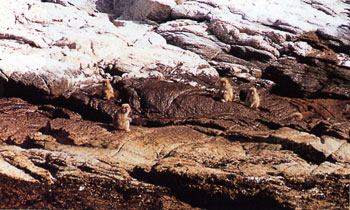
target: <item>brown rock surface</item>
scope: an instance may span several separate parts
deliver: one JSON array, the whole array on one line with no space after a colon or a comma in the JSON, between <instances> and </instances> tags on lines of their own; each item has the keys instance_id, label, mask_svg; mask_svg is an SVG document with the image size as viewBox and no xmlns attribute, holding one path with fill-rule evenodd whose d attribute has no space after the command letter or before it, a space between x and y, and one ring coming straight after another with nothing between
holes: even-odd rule
<instances>
[{"instance_id":1,"label":"brown rock surface","mask_svg":"<svg viewBox=\"0 0 350 210\"><path fill-rule=\"evenodd\" d=\"M200 120L196 123L160 127L156 128L132 126L131 132L114 130L110 124L89 121L67 115L52 115L59 112L60 108L31 105L19 99L9 98L1 98L0 103L0 117L7 120L1 121L1 127L4 131L16 122L17 130L21 130L22 135L16 135L15 131L2 132L0 155L1 189L8 194L2 194L1 208L89 208L154 208L161 209L218 208L260 208L307 209L346 208L350 167L347 160L348 142L325 136L321 138L289 128L282 128L275 131L239 131L232 128L226 129L218 135L210 135L197 131L199 126L220 125L219 120L206 123ZM249 202L253 198L255 202Z\"/></svg>"}]
</instances>

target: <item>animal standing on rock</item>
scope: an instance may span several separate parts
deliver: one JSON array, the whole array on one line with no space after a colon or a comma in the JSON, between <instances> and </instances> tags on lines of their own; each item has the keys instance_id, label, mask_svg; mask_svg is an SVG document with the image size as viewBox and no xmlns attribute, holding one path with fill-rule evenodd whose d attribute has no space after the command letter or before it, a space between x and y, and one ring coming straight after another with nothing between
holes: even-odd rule
<instances>
[{"instance_id":1,"label":"animal standing on rock","mask_svg":"<svg viewBox=\"0 0 350 210\"><path fill-rule=\"evenodd\" d=\"M130 124L132 120L133 119L129 117L129 113L131 112L131 108L129 104L122 104L122 106L120 110L114 115L113 120L113 125L114 125L116 129L123 130L127 131L128 133L130 130Z\"/></svg>"},{"instance_id":2,"label":"animal standing on rock","mask_svg":"<svg viewBox=\"0 0 350 210\"><path fill-rule=\"evenodd\" d=\"M260 105L260 98L258 94L257 89L253 87L250 87L245 100L245 104L251 108L258 109Z\"/></svg>"},{"instance_id":3,"label":"animal standing on rock","mask_svg":"<svg viewBox=\"0 0 350 210\"><path fill-rule=\"evenodd\" d=\"M104 79L106 80L103 80L103 87L104 99L107 99L108 100L114 97L114 90L109 80L108 79Z\"/></svg>"},{"instance_id":4,"label":"animal standing on rock","mask_svg":"<svg viewBox=\"0 0 350 210\"><path fill-rule=\"evenodd\" d=\"M233 100L234 93L233 92L233 88L228 79L227 78L223 78L219 81L221 81L221 93L222 97L221 101L224 102L228 102Z\"/></svg>"}]
</instances>

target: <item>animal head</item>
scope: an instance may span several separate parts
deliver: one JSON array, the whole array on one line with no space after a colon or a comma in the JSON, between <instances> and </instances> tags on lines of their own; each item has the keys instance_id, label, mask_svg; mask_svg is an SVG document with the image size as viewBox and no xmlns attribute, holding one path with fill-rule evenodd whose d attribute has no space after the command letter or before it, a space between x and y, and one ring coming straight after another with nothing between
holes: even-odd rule
<instances>
[{"instance_id":1,"label":"animal head","mask_svg":"<svg viewBox=\"0 0 350 210\"><path fill-rule=\"evenodd\" d=\"M127 113L131 111L131 108L129 104L122 104L121 110L123 113Z\"/></svg>"},{"instance_id":2,"label":"animal head","mask_svg":"<svg viewBox=\"0 0 350 210\"><path fill-rule=\"evenodd\" d=\"M249 87L249 92L250 94L254 94L258 92L257 91L255 87L251 87L250 89Z\"/></svg>"},{"instance_id":3,"label":"animal head","mask_svg":"<svg viewBox=\"0 0 350 210\"><path fill-rule=\"evenodd\" d=\"M176 4L182 4L188 0L175 0Z\"/></svg>"},{"instance_id":4,"label":"animal head","mask_svg":"<svg viewBox=\"0 0 350 210\"><path fill-rule=\"evenodd\" d=\"M110 83L109 79L105 79L102 81L104 85L106 85L110 84Z\"/></svg>"},{"instance_id":5,"label":"animal head","mask_svg":"<svg viewBox=\"0 0 350 210\"><path fill-rule=\"evenodd\" d=\"M223 86L227 86L225 85L229 84L229 82L227 78L222 78L220 81Z\"/></svg>"}]
</instances>

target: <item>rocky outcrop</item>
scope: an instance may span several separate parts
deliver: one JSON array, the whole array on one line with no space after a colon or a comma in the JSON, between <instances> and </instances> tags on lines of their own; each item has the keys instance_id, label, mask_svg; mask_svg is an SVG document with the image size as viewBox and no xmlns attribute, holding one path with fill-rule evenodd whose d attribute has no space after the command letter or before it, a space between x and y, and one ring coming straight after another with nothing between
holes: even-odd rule
<instances>
[{"instance_id":1,"label":"rocky outcrop","mask_svg":"<svg viewBox=\"0 0 350 210\"><path fill-rule=\"evenodd\" d=\"M110 77L106 72L116 76L131 77L150 77L163 78L174 71L185 74L218 76L216 69L220 75L226 75L254 82L262 77L274 81L276 85L274 91L287 96L328 97L348 98L347 84L349 79L347 73L349 66L348 45L349 41L346 36L349 20L346 12L347 4L340 2L329 4L311 1L299 1L289 10L290 2L278 3L270 1L265 4L246 2L232 4L229 0L216 3L208 1L186 1L182 2L164 1L114 1L114 10L107 11L112 2L108 1L93 1L83 4L79 1L48 1L54 3L43 3L23 0L23 2L9 2L4 5L4 20L2 24L2 56L1 67L3 79L38 89L45 94L55 97L67 95L84 84L98 83L104 77ZM274 12L288 8L284 13L297 16L293 21L277 12L267 18L263 11L266 6ZM93 12L104 11L119 18L111 22L106 14ZM56 17L45 15L48 10L53 14L63 14ZM318 19L311 22L312 18L302 14L312 14ZM144 21L149 24L131 22L130 19ZM12 65L17 58L23 62ZM152 21L161 22L160 26Z\"/></svg>"},{"instance_id":2,"label":"rocky outcrop","mask_svg":"<svg viewBox=\"0 0 350 210\"><path fill-rule=\"evenodd\" d=\"M23 0L23 1L5 3L3 12L5 21L2 25L1 40L1 56L0 67L3 78L10 83L18 83L26 87L32 87L46 95L54 97L69 96L70 92L87 84L99 83L103 77L108 77L104 70L109 68L115 70L114 74L119 75L123 74L123 77L163 77L162 72L153 70L160 65L167 67L159 69L163 72L181 65L176 71L197 75L201 74L213 76L217 76L217 72L204 60L200 59L198 55L166 44L163 38L152 31L153 27L125 21L117 21L111 22L106 14L98 13L92 13L72 7L65 7L60 4L44 3Z\"/></svg>"},{"instance_id":3,"label":"rocky outcrop","mask_svg":"<svg viewBox=\"0 0 350 210\"><path fill-rule=\"evenodd\" d=\"M29 207L42 208L47 202L52 208L88 206L94 200L108 202L97 204L102 207L118 205L104 199L115 196L113 200L124 198L124 205L134 206L136 202L145 207L172 209L177 208L184 209L194 207L207 208L211 206L226 208L233 205L253 207L243 200L252 199L257 201L256 205L261 205L268 208L281 207L294 209L301 206L306 209L336 207L346 207L347 185L349 178L348 152L349 143L329 136L320 137L288 128L283 128L273 131L239 133L228 130L217 136L209 136L196 130L192 125L182 126L168 126L156 128L132 127L132 132L116 131L109 124L91 122L83 120L76 114L62 114L66 111L42 106L34 106L17 99L0 99L0 105L6 104L7 112L1 112L1 119L17 118L24 115L33 115L22 119L23 123L17 127L24 135L16 135L17 132L2 132L1 139L6 140L1 146L0 161L2 179L7 179L4 175L17 180L15 187L23 181L36 184L35 196L22 198L28 202L16 201L17 197L8 198L0 205L14 208ZM75 203L67 202L67 195L62 195L60 191L71 194L78 192L73 198L83 201ZM101 193L108 185L108 193L101 197L93 186L101 187ZM12 123L7 120L3 120L0 127L6 130ZM57 195L62 199L61 203L50 201L50 197ZM13 188L12 181L1 184L5 188ZM22 187L13 191L25 193L29 188ZM94 193L92 198L82 196L87 193ZM34 119L42 119L41 127ZM18 106L27 109L16 112ZM44 197L48 190L50 196ZM142 195L142 201L137 196Z\"/></svg>"},{"instance_id":4,"label":"rocky outcrop","mask_svg":"<svg viewBox=\"0 0 350 210\"><path fill-rule=\"evenodd\" d=\"M2 2L0 25L0 127L0 177L1 183L0 208L139 209L206 209L210 208L289 209L346 209L349 204L348 192L350 175L349 142L350 137L349 54L349 3L345 1L258 1L164 0L93 0L89 1L71 0L22 0ZM116 130L111 123L113 116L123 103L131 104L132 127L130 132ZM234 88L235 97L232 102L222 103L219 77L227 77ZM256 87L261 99L261 107L252 110L244 103L248 88ZM111 80L115 96L109 100L104 99L102 83L105 78Z\"/></svg>"}]
</instances>

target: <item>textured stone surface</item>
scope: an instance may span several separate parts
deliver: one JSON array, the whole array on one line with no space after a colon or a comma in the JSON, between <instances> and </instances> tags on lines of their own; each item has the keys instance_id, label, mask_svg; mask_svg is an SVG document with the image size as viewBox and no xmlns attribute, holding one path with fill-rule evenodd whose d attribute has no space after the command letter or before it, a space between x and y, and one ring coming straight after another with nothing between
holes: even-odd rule
<instances>
[{"instance_id":1,"label":"textured stone surface","mask_svg":"<svg viewBox=\"0 0 350 210\"><path fill-rule=\"evenodd\" d=\"M35 192L40 195L35 202L32 198L25 197L30 204L14 204L12 199L7 199L3 207L39 207L46 203L55 208L60 207L58 204L41 197L46 191L46 186L57 191L49 193L53 196L63 196L58 191L74 193L65 187L69 186L81 193L87 191L99 193L86 184L92 184L103 187L105 183L113 182L123 189L132 189L146 199L155 192L159 195L140 205L168 209L179 208L220 206L225 208L239 201L241 206L252 207L248 202L244 204L244 198L257 199L257 204L271 208L282 207L294 209L301 206L307 210L317 207L328 208L332 206L346 207L346 184L349 180L349 167L347 159L348 142L324 136L322 139L310 134L289 128L282 128L276 131L252 131L244 133L233 128L215 136L199 132L193 121L190 125L153 128L131 126L131 132L114 130L110 124L87 121L79 118L77 114L72 113L49 106L34 106L18 99L10 99L2 98L0 102L3 106L0 110L1 119L12 119L17 123L17 129L23 131L22 135L14 140L12 132L2 133L1 139L8 139L0 145L0 173L20 182L24 181L36 183L44 188ZM76 202L70 203L63 197L62 207L73 206L71 207L88 206ZM112 191L108 196L126 196L126 191L116 192ZM124 205L134 206L133 202L141 202L136 198L130 198ZM206 123L206 127L219 126L219 120ZM11 125L5 120L1 122L1 127L5 129ZM30 113L32 117L19 118ZM324 160L330 156L333 163ZM95 196L96 201L106 197ZM47 123L38 124L38 119ZM57 184L71 182L71 185ZM84 180L88 180L84 185L80 182ZM108 201L105 205L114 205ZM22 106L22 110L16 108ZM225 126L224 120L221 126Z\"/></svg>"},{"instance_id":2,"label":"textured stone surface","mask_svg":"<svg viewBox=\"0 0 350 210\"><path fill-rule=\"evenodd\" d=\"M3 19L0 31L1 58L0 63L1 75L5 80L36 89L45 94L56 97L68 94L73 90L87 84L92 84L100 82L105 68L112 67L120 72L127 73L124 77L147 77L151 76L162 77L162 73L154 70L159 63L169 68L173 68L181 62L181 67L177 70L195 74L205 74L217 77L216 71L195 54L166 44L162 37L151 31L152 27L130 22L111 22L106 14L100 13L89 13L84 10L79 10L73 6L66 7L56 4L23 0L14 2L6 2L3 6Z\"/></svg>"}]
</instances>

